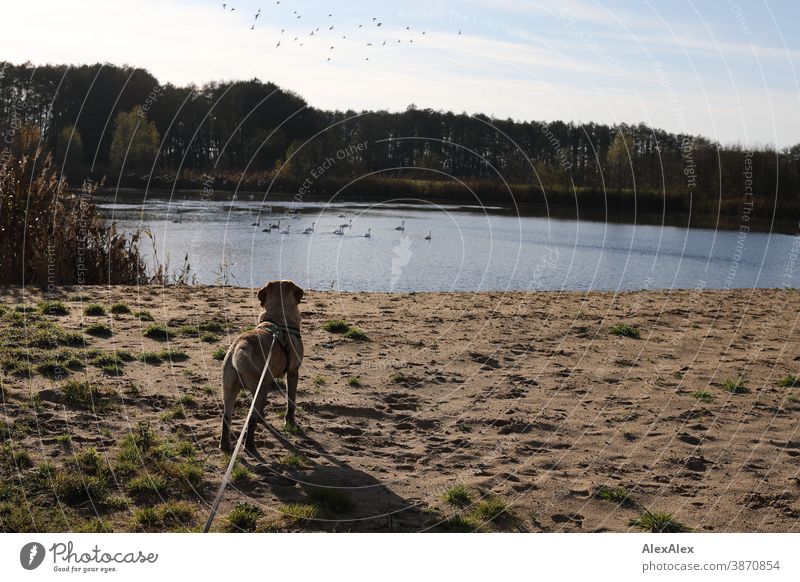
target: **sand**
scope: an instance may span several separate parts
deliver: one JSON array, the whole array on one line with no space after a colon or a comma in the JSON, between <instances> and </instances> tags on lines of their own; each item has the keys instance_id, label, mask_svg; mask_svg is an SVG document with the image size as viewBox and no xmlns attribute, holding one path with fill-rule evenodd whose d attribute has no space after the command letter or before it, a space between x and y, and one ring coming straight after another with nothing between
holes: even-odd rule
<instances>
[{"instance_id":1,"label":"sand","mask_svg":"<svg viewBox=\"0 0 800 582\"><path fill-rule=\"evenodd\" d=\"M277 393L270 396L269 418L284 442L260 426L256 439L264 461L241 457L246 475L228 488L214 529L235 529L225 517L240 501L258 507L258 531L434 531L461 529L491 531L564 532L640 531L630 522L645 511L670 513L675 521L697 532L797 532L800 518L800 386L779 387L779 379L800 373L800 345L797 328L800 292L775 290L689 291L617 293L447 293L388 294L308 292L302 304L305 353L298 394L298 432L281 431L283 402ZM132 354L172 347L188 352L188 360L157 365L134 361L125 364L123 375L113 378L91 365L71 373L117 395L116 405L94 412L65 405L58 383L35 373L31 379L3 372L3 421L8 428L25 416L35 418L36 430L14 432L10 445L29 451L32 467L2 470L7 484L47 461L66 468L76 453L95 446L113 466L122 439L142 421L149 422L160 438L190 440L203 467L202 484L189 492L164 494L164 500L180 499L192 506L191 517L161 529L195 530L203 524L228 459L219 451L221 362L211 355L256 321L259 309L252 290L220 287L111 288L63 289L58 296L70 309L70 315L46 317L73 332L99 320L114 329L111 338L91 338L91 348L126 350ZM163 500L131 495L124 478L108 478L116 500L112 507L77 503L68 507L67 517L48 528L78 529L95 515L117 532L142 529L135 512ZM232 329L217 338L178 337L166 342L143 337L148 324L130 315L86 317L81 305L118 301L173 326L222 320ZM323 322L339 318L363 330L371 341L357 342L323 330ZM43 299L39 292L6 288L0 295L6 309ZM463 507L445 500L445 491L463 484L469 498ZM623 505L600 497L601 489L623 487L630 496ZM619 323L637 327L640 339L609 333ZM242 396L233 422L237 434L250 400ZM60 512L60 504L50 505L31 496L40 511ZM745 383L739 391L725 390L726 379ZM73 436L69 445L56 438L67 431ZM31 394L41 394L37 406L29 406ZM333 488L343 496L318 495ZM294 467L288 453L303 461Z\"/></svg>"}]
</instances>

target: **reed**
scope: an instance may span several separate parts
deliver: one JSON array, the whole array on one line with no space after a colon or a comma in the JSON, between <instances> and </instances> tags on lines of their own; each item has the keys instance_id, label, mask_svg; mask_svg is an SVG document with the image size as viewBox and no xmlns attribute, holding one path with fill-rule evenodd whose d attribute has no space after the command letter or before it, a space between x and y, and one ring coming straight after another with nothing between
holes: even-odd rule
<instances>
[{"instance_id":1,"label":"reed","mask_svg":"<svg viewBox=\"0 0 800 582\"><path fill-rule=\"evenodd\" d=\"M73 284L140 284L148 281L144 260L139 250L139 232L128 235L118 232L114 222L108 223L98 213L92 198L100 185L86 183L78 194L68 192L66 180L59 176L50 156L34 149L32 154L17 153L0 167L0 284L68 285Z\"/></svg>"}]
</instances>

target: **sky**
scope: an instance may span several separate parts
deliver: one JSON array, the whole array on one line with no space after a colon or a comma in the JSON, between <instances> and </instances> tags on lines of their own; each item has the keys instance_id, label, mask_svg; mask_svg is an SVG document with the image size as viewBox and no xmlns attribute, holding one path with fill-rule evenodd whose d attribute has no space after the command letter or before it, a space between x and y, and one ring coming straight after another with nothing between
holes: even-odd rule
<instances>
[{"instance_id":1,"label":"sky","mask_svg":"<svg viewBox=\"0 0 800 582\"><path fill-rule=\"evenodd\" d=\"M30 0L0 4L3 26L0 42L0 59L38 64L107 62L146 68L163 83L181 84L259 78L300 94L313 106L328 109L370 109L403 110L409 105L523 120L613 123L643 123L670 131L703 135L724 144L788 146L800 143L800 36L796 32L800 16L799 1L695 0L629 2L578 0L551 2L520 0L395 0L348 1L268 0L217 2L178 0Z\"/></svg>"}]
</instances>

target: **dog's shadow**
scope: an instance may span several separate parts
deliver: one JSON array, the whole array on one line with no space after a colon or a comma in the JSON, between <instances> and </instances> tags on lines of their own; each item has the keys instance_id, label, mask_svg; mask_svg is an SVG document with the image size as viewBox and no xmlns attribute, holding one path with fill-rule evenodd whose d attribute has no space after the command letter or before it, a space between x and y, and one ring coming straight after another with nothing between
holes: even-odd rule
<instances>
[{"instance_id":1,"label":"dog's shadow","mask_svg":"<svg viewBox=\"0 0 800 582\"><path fill-rule=\"evenodd\" d=\"M295 435L296 444L268 423L261 423L278 442L278 446L270 448L266 460L261 453L256 457L243 452L240 461L257 475L258 484L251 493L255 496L267 490L278 498L283 505L275 510L285 511L294 504L311 504L320 511L314 518L301 520L300 529L311 530L365 532L369 531L400 532L423 531L433 528L444 519L425 505L422 499L406 499L391 490L391 483L385 483L371 475L344 462L328 451L314 438L302 432ZM276 458L283 454L282 449L307 462L301 467L290 467L277 463Z\"/></svg>"}]
</instances>

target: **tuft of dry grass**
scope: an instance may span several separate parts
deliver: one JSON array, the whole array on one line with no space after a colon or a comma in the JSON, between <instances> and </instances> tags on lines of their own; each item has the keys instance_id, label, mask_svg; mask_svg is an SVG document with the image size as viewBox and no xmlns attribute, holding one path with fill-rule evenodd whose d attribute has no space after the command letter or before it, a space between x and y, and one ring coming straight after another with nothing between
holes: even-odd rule
<instances>
[{"instance_id":1,"label":"tuft of dry grass","mask_svg":"<svg viewBox=\"0 0 800 582\"><path fill-rule=\"evenodd\" d=\"M97 210L94 197L101 184L85 182L80 193L72 193L51 156L38 149L39 130L31 126L23 126L16 134L10 157L0 169L0 263L0 284L69 284L140 284L148 281L145 263L139 248L141 233L125 234L118 232L115 223L106 221ZM83 265L86 269L76 269L76 265Z\"/></svg>"}]
</instances>

